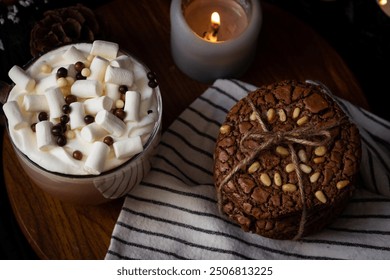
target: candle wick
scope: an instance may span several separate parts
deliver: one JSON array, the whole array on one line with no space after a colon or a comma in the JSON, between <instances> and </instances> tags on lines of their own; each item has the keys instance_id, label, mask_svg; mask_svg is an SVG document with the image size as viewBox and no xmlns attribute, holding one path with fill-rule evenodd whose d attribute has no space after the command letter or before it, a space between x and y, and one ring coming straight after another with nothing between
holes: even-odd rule
<instances>
[{"instance_id":1,"label":"candle wick","mask_svg":"<svg viewBox=\"0 0 390 280\"><path fill-rule=\"evenodd\" d=\"M217 35L219 31L220 25L217 23L212 23L209 31L205 31L203 34L203 38L209 41L216 42L217 40Z\"/></svg>"},{"instance_id":2,"label":"candle wick","mask_svg":"<svg viewBox=\"0 0 390 280\"><path fill-rule=\"evenodd\" d=\"M220 25L216 23L213 23L212 26L213 34L212 32L213 36L216 36L219 30Z\"/></svg>"}]
</instances>

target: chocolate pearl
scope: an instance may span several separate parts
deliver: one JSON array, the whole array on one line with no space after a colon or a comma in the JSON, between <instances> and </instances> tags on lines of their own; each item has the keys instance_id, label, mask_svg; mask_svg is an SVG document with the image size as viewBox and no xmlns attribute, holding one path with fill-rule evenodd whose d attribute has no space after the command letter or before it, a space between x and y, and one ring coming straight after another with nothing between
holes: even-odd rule
<instances>
[{"instance_id":1,"label":"chocolate pearl","mask_svg":"<svg viewBox=\"0 0 390 280\"><path fill-rule=\"evenodd\" d=\"M147 78L150 80L155 80L156 78L156 73L151 71L147 73Z\"/></svg>"},{"instance_id":2,"label":"chocolate pearl","mask_svg":"<svg viewBox=\"0 0 390 280\"><path fill-rule=\"evenodd\" d=\"M64 114L69 114L71 110L71 108L68 104L64 104L66 105L63 105L62 110Z\"/></svg>"},{"instance_id":3,"label":"chocolate pearl","mask_svg":"<svg viewBox=\"0 0 390 280\"><path fill-rule=\"evenodd\" d=\"M48 120L48 116L47 112L40 112L38 115L38 119L39 121L43 121Z\"/></svg>"},{"instance_id":4,"label":"chocolate pearl","mask_svg":"<svg viewBox=\"0 0 390 280\"><path fill-rule=\"evenodd\" d=\"M36 123L32 123L31 126L30 126L33 132L36 132Z\"/></svg>"},{"instance_id":5,"label":"chocolate pearl","mask_svg":"<svg viewBox=\"0 0 390 280\"><path fill-rule=\"evenodd\" d=\"M76 62L74 66L76 71L79 72L81 72L84 67L85 69L85 64L83 62L79 61L77 62Z\"/></svg>"},{"instance_id":6,"label":"chocolate pearl","mask_svg":"<svg viewBox=\"0 0 390 280\"><path fill-rule=\"evenodd\" d=\"M128 90L128 87L125 85L120 85L119 87L119 91L121 94L125 94Z\"/></svg>"},{"instance_id":7,"label":"chocolate pearl","mask_svg":"<svg viewBox=\"0 0 390 280\"><path fill-rule=\"evenodd\" d=\"M73 158L77 160L81 160L83 156L82 152L78 150L75 150L72 154Z\"/></svg>"},{"instance_id":8,"label":"chocolate pearl","mask_svg":"<svg viewBox=\"0 0 390 280\"><path fill-rule=\"evenodd\" d=\"M147 111L147 114L149 114L153 113L153 109L152 111L151 109Z\"/></svg>"},{"instance_id":9,"label":"chocolate pearl","mask_svg":"<svg viewBox=\"0 0 390 280\"><path fill-rule=\"evenodd\" d=\"M111 146L114 142L113 138L110 136L106 136L103 140L103 141L106 145Z\"/></svg>"},{"instance_id":10,"label":"chocolate pearl","mask_svg":"<svg viewBox=\"0 0 390 280\"><path fill-rule=\"evenodd\" d=\"M65 101L68 105L74 102L77 102L77 97L74 95L70 95L72 94L68 95L65 97Z\"/></svg>"},{"instance_id":11,"label":"chocolate pearl","mask_svg":"<svg viewBox=\"0 0 390 280\"><path fill-rule=\"evenodd\" d=\"M68 115L62 115L60 118L61 125L62 124L64 124L68 123L70 119Z\"/></svg>"},{"instance_id":12,"label":"chocolate pearl","mask_svg":"<svg viewBox=\"0 0 390 280\"><path fill-rule=\"evenodd\" d=\"M148 86L152 88L156 88L158 84L156 81L152 80L151 79L148 83Z\"/></svg>"},{"instance_id":13,"label":"chocolate pearl","mask_svg":"<svg viewBox=\"0 0 390 280\"><path fill-rule=\"evenodd\" d=\"M84 120L86 124L90 124L90 123L94 122L94 117L91 115L86 115L84 118Z\"/></svg>"},{"instance_id":14,"label":"chocolate pearl","mask_svg":"<svg viewBox=\"0 0 390 280\"><path fill-rule=\"evenodd\" d=\"M61 124L63 134L67 131L68 127L66 123L60 123L60 126Z\"/></svg>"},{"instance_id":15,"label":"chocolate pearl","mask_svg":"<svg viewBox=\"0 0 390 280\"><path fill-rule=\"evenodd\" d=\"M62 128L61 124L58 124L54 125L51 129L51 133L55 136L61 136L63 133L63 126Z\"/></svg>"},{"instance_id":16,"label":"chocolate pearl","mask_svg":"<svg viewBox=\"0 0 390 280\"><path fill-rule=\"evenodd\" d=\"M61 136L58 136L56 141L58 145L62 147L62 146L66 145L67 141L66 137L63 135L59 135Z\"/></svg>"},{"instance_id":17,"label":"chocolate pearl","mask_svg":"<svg viewBox=\"0 0 390 280\"><path fill-rule=\"evenodd\" d=\"M67 77L68 73L68 70L66 68L62 67L61 67L57 70L56 76L57 78L66 77Z\"/></svg>"},{"instance_id":18,"label":"chocolate pearl","mask_svg":"<svg viewBox=\"0 0 390 280\"><path fill-rule=\"evenodd\" d=\"M76 79L79 80L84 80L87 78L85 77L80 73L82 72L78 72L76 75Z\"/></svg>"},{"instance_id":19,"label":"chocolate pearl","mask_svg":"<svg viewBox=\"0 0 390 280\"><path fill-rule=\"evenodd\" d=\"M118 108L114 110L114 115L120 119L123 120L125 118L126 114L126 113L122 108Z\"/></svg>"}]
</instances>

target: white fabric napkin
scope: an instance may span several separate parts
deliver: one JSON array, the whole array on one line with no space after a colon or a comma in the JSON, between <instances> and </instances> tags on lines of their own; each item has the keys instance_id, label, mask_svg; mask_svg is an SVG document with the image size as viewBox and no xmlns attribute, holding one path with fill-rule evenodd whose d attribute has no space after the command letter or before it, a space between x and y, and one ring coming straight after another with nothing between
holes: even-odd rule
<instances>
[{"instance_id":1,"label":"white fabric napkin","mask_svg":"<svg viewBox=\"0 0 390 280\"><path fill-rule=\"evenodd\" d=\"M214 147L219 128L230 108L255 87L237 80L218 80L184 111L164 133L150 172L146 177L126 198L117 222L114 228L106 259L193 259L338 259L390 259L390 123L342 99L337 99L344 109L357 124L362 135L363 155L361 170L362 183L358 188L353 198L341 216L319 233L304 238L300 241L275 240L242 231L238 226L221 215L218 210L212 176Z\"/></svg>"}]
</instances>

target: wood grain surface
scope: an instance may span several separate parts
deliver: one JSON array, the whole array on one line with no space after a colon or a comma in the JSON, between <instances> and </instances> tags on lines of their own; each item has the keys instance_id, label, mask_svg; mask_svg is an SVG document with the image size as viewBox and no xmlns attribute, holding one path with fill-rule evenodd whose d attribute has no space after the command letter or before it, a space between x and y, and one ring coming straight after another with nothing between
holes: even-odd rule
<instances>
[{"instance_id":1,"label":"wood grain surface","mask_svg":"<svg viewBox=\"0 0 390 280\"><path fill-rule=\"evenodd\" d=\"M45 259L103 259L109 246L111 235L122 206L123 198L100 206L83 206L64 203L44 193L30 181L19 164L6 133L4 137L3 156L5 182L12 207L21 228L27 239L40 258ZM258 86L286 79L307 80L305 79L319 80L325 84L337 95L368 109L367 103L358 83L344 62L331 46L310 28L293 16L272 5L262 2L263 22L258 44L257 54L249 70L239 79ZM169 17L170 1L166 0L142 1L115 0L98 7L95 11L105 29L105 39L117 42L122 47L137 57L156 72L163 100L163 131L167 128L183 110L201 94L210 85L197 82L184 75L174 64L170 51L170 21Z\"/></svg>"}]
</instances>

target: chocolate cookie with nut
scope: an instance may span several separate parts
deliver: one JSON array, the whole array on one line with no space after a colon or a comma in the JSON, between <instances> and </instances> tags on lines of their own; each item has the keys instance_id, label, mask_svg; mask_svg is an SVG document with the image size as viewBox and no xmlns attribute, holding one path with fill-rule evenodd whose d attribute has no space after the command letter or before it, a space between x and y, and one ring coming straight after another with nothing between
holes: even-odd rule
<instances>
[{"instance_id":1,"label":"chocolate cookie with nut","mask_svg":"<svg viewBox=\"0 0 390 280\"><path fill-rule=\"evenodd\" d=\"M321 230L338 216L345 207L353 193L361 155L361 145L359 131L338 105L333 98L328 95L322 87L309 83L291 80L287 80L258 88L239 101L232 107L220 129L214 153L214 178L220 211L239 224L243 230L274 239L298 239Z\"/></svg>"}]
</instances>

